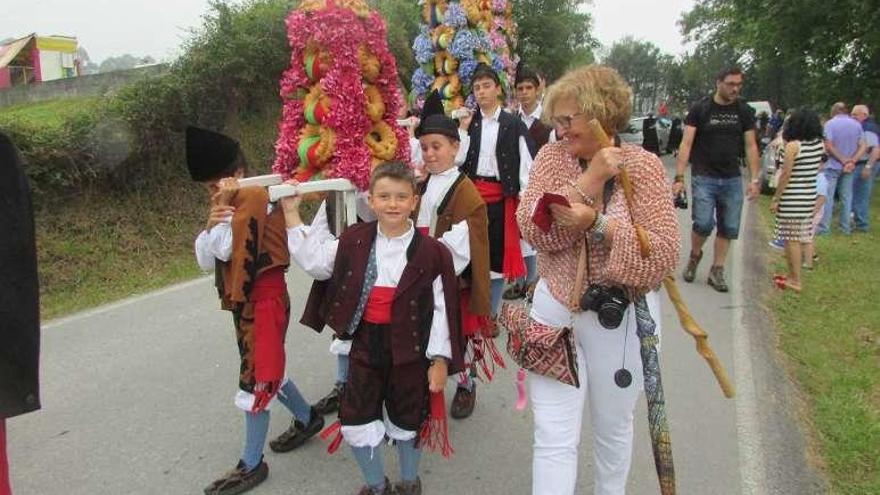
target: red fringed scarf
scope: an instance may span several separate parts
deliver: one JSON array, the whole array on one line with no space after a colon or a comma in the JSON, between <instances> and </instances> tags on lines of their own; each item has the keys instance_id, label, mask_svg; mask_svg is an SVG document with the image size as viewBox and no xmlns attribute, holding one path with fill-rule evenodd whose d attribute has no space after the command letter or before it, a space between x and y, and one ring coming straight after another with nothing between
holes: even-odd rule
<instances>
[{"instance_id":1,"label":"red fringed scarf","mask_svg":"<svg viewBox=\"0 0 880 495\"><path fill-rule=\"evenodd\" d=\"M422 427L418 437L418 443L420 447L435 452L439 450L444 458L449 458L454 452L449 439L445 399L443 391L435 393L430 393L430 410L429 415Z\"/></svg>"},{"instance_id":2,"label":"red fringed scarf","mask_svg":"<svg viewBox=\"0 0 880 495\"><path fill-rule=\"evenodd\" d=\"M285 362L284 341L288 318L283 298L286 288L283 269L274 269L259 275L250 296L254 306L253 338L254 372L255 385L253 392L255 401L252 411L257 412L265 409L278 390L284 376Z\"/></svg>"},{"instance_id":3,"label":"red fringed scarf","mask_svg":"<svg viewBox=\"0 0 880 495\"><path fill-rule=\"evenodd\" d=\"M465 363L468 368L470 364L476 364L477 372L482 371L482 377L486 382L491 381L494 375L496 366L506 367L503 359L492 338L484 338L484 331L489 325L489 317L476 315L470 312L470 289L462 289L460 293L460 304L462 319L462 333L471 345L473 352L472 363Z\"/></svg>"},{"instance_id":4,"label":"red fringed scarf","mask_svg":"<svg viewBox=\"0 0 880 495\"><path fill-rule=\"evenodd\" d=\"M337 420L320 433L322 440L329 441L327 452L331 454L335 453L338 449L342 442L343 438L341 430L341 424L339 420ZM332 440L329 439L333 436Z\"/></svg>"},{"instance_id":5,"label":"red fringed scarf","mask_svg":"<svg viewBox=\"0 0 880 495\"><path fill-rule=\"evenodd\" d=\"M512 281L526 276L526 270L520 246L520 233L515 215L519 200L514 196L504 196L501 183L477 179L473 181L479 193L486 203L491 204L504 200L504 251L502 273L506 280Z\"/></svg>"}]
</instances>

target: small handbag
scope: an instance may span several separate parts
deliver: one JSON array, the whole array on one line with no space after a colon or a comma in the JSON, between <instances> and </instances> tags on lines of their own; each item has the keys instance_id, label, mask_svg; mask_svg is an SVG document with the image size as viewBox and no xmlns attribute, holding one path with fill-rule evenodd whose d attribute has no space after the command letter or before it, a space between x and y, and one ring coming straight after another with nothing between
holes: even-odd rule
<instances>
[{"instance_id":1,"label":"small handbag","mask_svg":"<svg viewBox=\"0 0 880 495\"><path fill-rule=\"evenodd\" d=\"M578 367L572 326L560 328L541 323L530 317L531 305L505 302L502 307L498 323L508 331L507 351L511 358L521 367L539 375L546 376L579 388ZM580 296L578 292L582 286L586 267L586 240L584 240L579 253L578 270L572 296L569 302L569 310L577 308Z\"/></svg>"}]
</instances>

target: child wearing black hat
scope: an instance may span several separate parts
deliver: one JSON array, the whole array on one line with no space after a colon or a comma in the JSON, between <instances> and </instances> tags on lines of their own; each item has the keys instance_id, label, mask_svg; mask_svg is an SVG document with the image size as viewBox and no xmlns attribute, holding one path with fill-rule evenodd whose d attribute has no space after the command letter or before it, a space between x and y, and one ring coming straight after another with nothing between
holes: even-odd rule
<instances>
[{"instance_id":1,"label":"child wearing black hat","mask_svg":"<svg viewBox=\"0 0 880 495\"><path fill-rule=\"evenodd\" d=\"M520 234L515 218L515 213L521 191L525 190L532 161L537 151L536 146L525 125L519 118L504 111L501 105L503 91L498 74L491 67L479 63L472 77L472 91L479 108L469 122L467 135L460 144L468 149L465 161L460 170L471 178L486 203L489 222L491 285L491 312L494 319L499 310L505 279L512 281L527 275L520 244ZM491 336L497 336L498 332L493 320Z\"/></svg>"},{"instance_id":2,"label":"child wearing black hat","mask_svg":"<svg viewBox=\"0 0 880 495\"><path fill-rule=\"evenodd\" d=\"M187 163L192 179L205 184L211 193L211 209L206 227L195 240L195 255L202 270L214 270L222 308L232 312L241 361L238 391L233 402L245 413L245 442L243 455L234 469L205 488L206 495L228 495L242 493L258 485L268 477L268 467L262 455L269 424L269 404L276 397L294 415L290 428L269 444L273 451L285 452L300 446L324 427L323 417L315 413L290 379L285 376L285 358L284 341L289 319L290 303L284 274L290 262L283 212L269 203L267 191L261 187L238 188L237 179L244 177L247 165L237 142L227 136L191 126L186 132Z\"/></svg>"},{"instance_id":3,"label":"child wearing black hat","mask_svg":"<svg viewBox=\"0 0 880 495\"><path fill-rule=\"evenodd\" d=\"M420 202L414 213L416 228L441 241L450 250L459 280L462 320L462 332L467 344L466 360L467 368L460 375L458 387L453 399L450 413L453 418L462 419L471 415L475 405L476 390L473 378L481 366L487 379L491 379L490 365L493 357L500 359L492 341L483 337L491 315L490 298L488 221L485 203L471 180L456 167L456 159L460 150L460 132L456 123L445 115L439 94L435 90L428 97L423 108L421 121L416 131L428 177L419 187Z\"/></svg>"}]
</instances>

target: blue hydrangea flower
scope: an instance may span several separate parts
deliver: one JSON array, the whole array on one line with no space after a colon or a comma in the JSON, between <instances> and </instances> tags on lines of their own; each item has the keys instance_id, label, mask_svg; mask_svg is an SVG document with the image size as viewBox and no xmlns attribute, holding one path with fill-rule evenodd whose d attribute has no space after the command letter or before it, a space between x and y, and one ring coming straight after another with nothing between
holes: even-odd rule
<instances>
[{"instance_id":1,"label":"blue hydrangea flower","mask_svg":"<svg viewBox=\"0 0 880 495\"><path fill-rule=\"evenodd\" d=\"M472 58L468 58L459 61L458 75L461 82L464 86L470 86L472 81L471 80L472 75L475 69L478 64L476 60Z\"/></svg>"},{"instance_id":2,"label":"blue hydrangea flower","mask_svg":"<svg viewBox=\"0 0 880 495\"><path fill-rule=\"evenodd\" d=\"M421 68L417 68L413 74L412 79L412 83L413 91L420 95L426 94L433 83L435 78L433 75L426 74Z\"/></svg>"},{"instance_id":3,"label":"blue hydrangea flower","mask_svg":"<svg viewBox=\"0 0 880 495\"><path fill-rule=\"evenodd\" d=\"M434 47L430 35L424 32L418 35L414 40L412 48L416 59L421 65L430 61L433 62L434 56Z\"/></svg>"},{"instance_id":4,"label":"blue hydrangea flower","mask_svg":"<svg viewBox=\"0 0 880 495\"><path fill-rule=\"evenodd\" d=\"M445 13L445 19L444 24L457 28L463 28L467 26L467 18L463 7L458 3L449 3Z\"/></svg>"},{"instance_id":5,"label":"blue hydrangea flower","mask_svg":"<svg viewBox=\"0 0 880 495\"><path fill-rule=\"evenodd\" d=\"M478 38L471 30L463 29L457 32L452 42L447 50L453 57L460 61L469 58L473 58L473 53L479 42Z\"/></svg>"}]
</instances>

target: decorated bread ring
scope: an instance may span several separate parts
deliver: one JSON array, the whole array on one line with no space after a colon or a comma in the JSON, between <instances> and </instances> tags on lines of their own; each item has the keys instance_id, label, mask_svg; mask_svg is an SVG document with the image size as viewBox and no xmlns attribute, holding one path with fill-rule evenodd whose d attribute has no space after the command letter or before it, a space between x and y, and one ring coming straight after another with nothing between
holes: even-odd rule
<instances>
[{"instance_id":1,"label":"decorated bread ring","mask_svg":"<svg viewBox=\"0 0 880 495\"><path fill-rule=\"evenodd\" d=\"M358 60L362 71L363 79L371 83L376 81L381 72L381 65L379 59L373 54L369 50L366 46L362 45L358 47Z\"/></svg>"},{"instance_id":2,"label":"decorated bread ring","mask_svg":"<svg viewBox=\"0 0 880 495\"><path fill-rule=\"evenodd\" d=\"M303 63L306 74L310 81L315 82L323 78L329 71L332 64L332 59L329 52L314 44L309 44L305 49L303 53Z\"/></svg>"},{"instance_id":3,"label":"decorated bread ring","mask_svg":"<svg viewBox=\"0 0 880 495\"><path fill-rule=\"evenodd\" d=\"M443 23L445 19L445 12L447 4L447 0L426 0L423 5L422 12L423 21L431 27L435 27Z\"/></svg>"},{"instance_id":4,"label":"decorated bread ring","mask_svg":"<svg viewBox=\"0 0 880 495\"><path fill-rule=\"evenodd\" d=\"M314 125L306 125L303 129L297 148L300 164L308 168L322 169L326 162L330 160L335 150L335 134L332 129L325 127L321 127Z\"/></svg>"},{"instance_id":5,"label":"decorated bread ring","mask_svg":"<svg viewBox=\"0 0 880 495\"><path fill-rule=\"evenodd\" d=\"M435 29L432 35L432 40L435 47L439 50L446 50L453 40L455 35L455 29L450 26L442 26Z\"/></svg>"},{"instance_id":6,"label":"decorated bread ring","mask_svg":"<svg viewBox=\"0 0 880 495\"><path fill-rule=\"evenodd\" d=\"M458 66L458 61L450 54L446 51L441 51L435 54L435 60L434 58L436 74L447 75L456 73Z\"/></svg>"},{"instance_id":7,"label":"decorated bread ring","mask_svg":"<svg viewBox=\"0 0 880 495\"><path fill-rule=\"evenodd\" d=\"M385 103L379 90L375 85L367 85L364 90L366 102L366 112L371 121L376 122L381 121L385 113L386 109Z\"/></svg>"},{"instance_id":8,"label":"decorated bread ring","mask_svg":"<svg viewBox=\"0 0 880 495\"><path fill-rule=\"evenodd\" d=\"M307 122L310 124L320 125L324 123L329 114L331 105L330 100L322 91L320 85L315 84L304 98L304 114Z\"/></svg>"},{"instance_id":9,"label":"decorated bread ring","mask_svg":"<svg viewBox=\"0 0 880 495\"><path fill-rule=\"evenodd\" d=\"M382 120L374 124L365 138L365 142L370 150L372 155L380 160L387 161L393 159L398 145L397 138L392 127Z\"/></svg>"}]
</instances>

